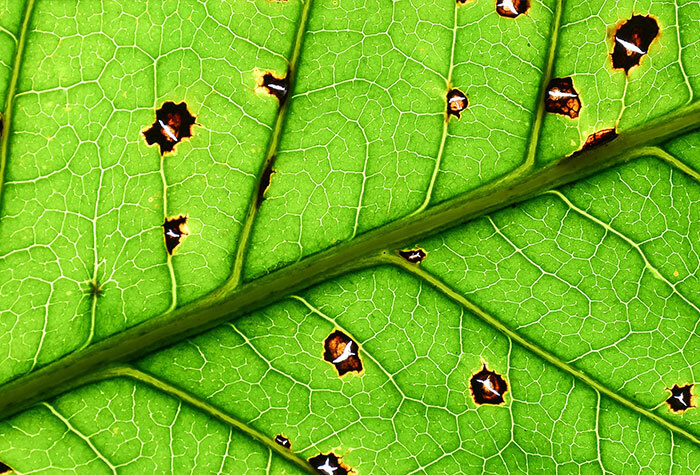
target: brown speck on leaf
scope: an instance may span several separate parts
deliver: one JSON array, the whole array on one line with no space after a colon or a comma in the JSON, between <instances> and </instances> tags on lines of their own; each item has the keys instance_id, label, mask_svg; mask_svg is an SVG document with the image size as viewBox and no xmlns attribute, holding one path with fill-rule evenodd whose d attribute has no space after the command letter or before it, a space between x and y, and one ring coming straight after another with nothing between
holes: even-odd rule
<instances>
[{"instance_id":1,"label":"brown speck on leaf","mask_svg":"<svg viewBox=\"0 0 700 475\"><path fill-rule=\"evenodd\" d=\"M187 226L187 217L181 215L175 218L170 218L166 219L163 225L166 248L169 254L172 255L174 250L181 242L183 238L189 234L189 230Z\"/></svg>"},{"instance_id":2,"label":"brown speck on leaf","mask_svg":"<svg viewBox=\"0 0 700 475\"><path fill-rule=\"evenodd\" d=\"M589 135L581 149L582 150L587 150L592 149L605 144L615 139L618 135L614 128L606 128Z\"/></svg>"},{"instance_id":3,"label":"brown speck on leaf","mask_svg":"<svg viewBox=\"0 0 700 475\"><path fill-rule=\"evenodd\" d=\"M530 4L529 0L496 0L496 9L498 14L504 17L511 18L515 18L520 15L525 13L529 10Z\"/></svg>"},{"instance_id":4,"label":"brown speck on leaf","mask_svg":"<svg viewBox=\"0 0 700 475\"><path fill-rule=\"evenodd\" d=\"M290 83L289 78L289 70L285 76L281 78L270 72L266 72L258 75L258 88L269 94L274 96L278 99L280 106L283 105L289 92Z\"/></svg>"},{"instance_id":5,"label":"brown speck on leaf","mask_svg":"<svg viewBox=\"0 0 700 475\"><path fill-rule=\"evenodd\" d=\"M291 443L289 439L281 434L277 434L279 435L276 435L274 441L279 445L288 449L291 449Z\"/></svg>"},{"instance_id":6,"label":"brown speck on leaf","mask_svg":"<svg viewBox=\"0 0 700 475\"><path fill-rule=\"evenodd\" d=\"M338 330L336 330L327 337L324 343L324 352L323 356L324 360L334 365L340 377L349 372L353 372L360 373L363 368L359 355L357 343L344 333Z\"/></svg>"},{"instance_id":7,"label":"brown speck on leaf","mask_svg":"<svg viewBox=\"0 0 700 475\"><path fill-rule=\"evenodd\" d=\"M148 145L159 144L161 155L174 149L175 145L183 139L192 136L191 128L195 123L195 117L191 115L185 102L177 104L169 101L164 103L162 107L156 111L156 120L149 129L142 131Z\"/></svg>"},{"instance_id":8,"label":"brown speck on leaf","mask_svg":"<svg viewBox=\"0 0 700 475\"><path fill-rule=\"evenodd\" d=\"M683 386L674 385L669 391L671 392L671 396L665 401L673 412L683 412L688 409L694 407L692 389L694 384L688 384Z\"/></svg>"},{"instance_id":9,"label":"brown speck on leaf","mask_svg":"<svg viewBox=\"0 0 700 475\"><path fill-rule=\"evenodd\" d=\"M613 50L611 54L613 68L618 69L624 69L627 75L631 68L640 64L641 59L648 51L650 45L658 35L659 31L659 25L653 17L649 16L634 15L617 29L613 38L614 43Z\"/></svg>"},{"instance_id":10,"label":"brown speck on leaf","mask_svg":"<svg viewBox=\"0 0 700 475\"><path fill-rule=\"evenodd\" d=\"M421 263L426 256L426 252L422 249L418 248L419 249L404 250L400 250L398 254L409 262L414 263Z\"/></svg>"},{"instance_id":11,"label":"brown speck on leaf","mask_svg":"<svg viewBox=\"0 0 700 475\"><path fill-rule=\"evenodd\" d=\"M507 384L501 375L493 371L488 370L485 363L481 370L473 375L470 381L470 389L474 400L478 405L485 404L497 405L504 403L504 395L508 389Z\"/></svg>"},{"instance_id":12,"label":"brown speck on leaf","mask_svg":"<svg viewBox=\"0 0 700 475\"><path fill-rule=\"evenodd\" d=\"M326 475L346 475L355 474L356 472L342 463L341 457L336 456L333 452L326 454L321 453L308 459L310 464L317 470L319 474Z\"/></svg>"},{"instance_id":13,"label":"brown speck on leaf","mask_svg":"<svg viewBox=\"0 0 700 475\"><path fill-rule=\"evenodd\" d=\"M449 119L449 115L453 115L459 119L462 111L468 107L468 99L464 93L457 89L453 89L448 92L447 97L447 113Z\"/></svg>"},{"instance_id":14,"label":"brown speck on leaf","mask_svg":"<svg viewBox=\"0 0 700 475\"><path fill-rule=\"evenodd\" d=\"M87 287L86 293L93 298L98 298L103 295L104 291L101 284L95 279L91 279L86 283Z\"/></svg>"},{"instance_id":15,"label":"brown speck on leaf","mask_svg":"<svg viewBox=\"0 0 700 475\"><path fill-rule=\"evenodd\" d=\"M573 119L578 118L581 107L579 96L573 86L572 77L554 78L549 82L545 95L545 107L546 111L567 116Z\"/></svg>"}]
</instances>

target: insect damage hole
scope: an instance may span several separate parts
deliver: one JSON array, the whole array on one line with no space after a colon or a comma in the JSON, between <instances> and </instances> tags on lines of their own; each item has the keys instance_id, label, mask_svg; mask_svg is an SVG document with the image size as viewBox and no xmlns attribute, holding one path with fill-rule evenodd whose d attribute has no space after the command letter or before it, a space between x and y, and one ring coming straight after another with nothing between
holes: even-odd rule
<instances>
[{"instance_id":1,"label":"insect damage hole","mask_svg":"<svg viewBox=\"0 0 700 475\"><path fill-rule=\"evenodd\" d=\"M482 369L473 375L470 381L470 389L474 400L478 405L487 404L498 405L504 403L504 395L508 389L507 384L501 375L493 371L488 370L484 363Z\"/></svg>"},{"instance_id":2,"label":"insect damage hole","mask_svg":"<svg viewBox=\"0 0 700 475\"><path fill-rule=\"evenodd\" d=\"M156 111L156 120L148 130L142 132L148 145L158 144L161 155L167 152L173 151L175 145L183 139L191 137L192 133L191 129L195 122L195 118L189 111L185 102L176 103L169 101L163 104L161 108Z\"/></svg>"},{"instance_id":3,"label":"insect damage hole","mask_svg":"<svg viewBox=\"0 0 700 475\"><path fill-rule=\"evenodd\" d=\"M578 94L573 85L571 76L564 78L553 78L549 83L545 95L545 107L546 111L567 116L573 119L578 118L581 107L581 102Z\"/></svg>"},{"instance_id":4,"label":"insect damage hole","mask_svg":"<svg viewBox=\"0 0 700 475\"><path fill-rule=\"evenodd\" d=\"M407 250L400 250L398 254L409 262L418 264L422 262L427 255L425 251L420 248L415 249Z\"/></svg>"},{"instance_id":5,"label":"insect damage hole","mask_svg":"<svg viewBox=\"0 0 700 475\"><path fill-rule=\"evenodd\" d=\"M0 474L7 474L14 473L13 469L2 461L0 461Z\"/></svg>"},{"instance_id":6,"label":"insect damage hole","mask_svg":"<svg viewBox=\"0 0 700 475\"><path fill-rule=\"evenodd\" d=\"M274 441L279 445L285 448L290 449L291 449L291 443L289 439L283 435L282 434L278 434L277 436L276 434Z\"/></svg>"},{"instance_id":7,"label":"insect damage hole","mask_svg":"<svg viewBox=\"0 0 700 475\"><path fill-rule=\"evenodd\" d=\"M274 158L273 156L272 158L266 166L261 177L261 179L256 200L256 204L259 206L264 199L266 193L270 186L272 175L276 172L273 170Z\"/></svg>"},{"instance_id":8,"label":"insect damage hole","mask_svg":"<svg viewBox=\"0 0 700 475\"><path fill-rule=\"evenodd\" d=\"M467 108L469 103L466 95L457 89L453 89L448 92L447 97L447 109L448 119L450 115L460 118L461 112Z\"/></svg>"},{"instance_id":9,"label":"insect damage hole","mask_svg":"<svg viewBox=\"0 0 700 475\"><path fill-rule=\"evenodd\" d=\"M498 14L504 17L511 18L515 18L520 15L525 13L529 10L530 4L529 0L496 0L496 9Z\"/></svg>"},{"instance_id":10,"label":"insect damage hole","mask_svg":"<svg viewBox=\"0 0 700 475\"><path fill-rule=\"evenodd\" d=\"M693 384L689 384L682 386L674 385L672 389L667 389L671 392L671 396L665 401L673 412L683 412L688 409L695 406L693 403L693 396L692 392Z\"/></svg>"},{"instance_id":11,"label":"insect damage hole","mask_svg":"<svg viewBox=\"0 0 700 475\"><path fill-rule=\"evenodd\" d=\"M611 55L613 68L618 69L624 69L626 74L629 74L629 70L633 67L639 65L642 57L647 54L650 45L658 35L659 31L659 26L655 19L649 16L634 15L617 29L614 35L614 46Z\"/></svg>"},{"instance_id":12,"label":"insect damage hole","mask_svg":"<svg viewBox=\"0 0 700 475\"><path fill-rule=\"evenodd\" d=\"M344 464L342 462L341 458L337 456L332 452L326 454L321 453L308 459L310 464L321 474L326 475L344 475L355 474L356 472Z\"/></svg>"},{"instance_id":13,"label":"insect damage hole","mask_svg":"<svg viewBox=\"0 0 700 475\"><path fill-rule=\"evenodd\" d=\"M618 135L615 128L609 128L605 129L602 129L589 135L586 140L581 149L582 151L592 149L603 145L610 142L615 139Z\"/></svg>"},{"instance_id":14,"label":"insect damage hole","mask_svg":"<svg viewBox=\"0 0 700 475\"><path fill-rule=\"evenodd\" d=\"M269 71L265 72L257 72L257 86L256 90L275 96L278 100L281 107L286 100L290 88L289 71L287 71L286 76L281 78Z\"/></svg>"},{"instance_id":15,"label":"insect damage hole","mask_svg":"<svg viewBox=\"0 0 700 475\"><path fill-rule=\"evenodd\" d=\"M357 343L344 333L338 330L336 330L327 337L324 343L324 352L323 356L324 360L334 365L340 377L349 372L361 373L363 366L359 356Z\"/></svg>"},{"instance_id":16,"label":"insect damage hole","mask_svg":"<svg viewBox=\"0 0 700 475\"><path fill-rule=\"evenodd\" d=\"M181 215L175 218L166 218L166 219L163 225L166 248L169 254L172 255L175 249L181 242L185 236L189 235L189 229L187 225L187 217Z\"/></svg>"}]
</instances>

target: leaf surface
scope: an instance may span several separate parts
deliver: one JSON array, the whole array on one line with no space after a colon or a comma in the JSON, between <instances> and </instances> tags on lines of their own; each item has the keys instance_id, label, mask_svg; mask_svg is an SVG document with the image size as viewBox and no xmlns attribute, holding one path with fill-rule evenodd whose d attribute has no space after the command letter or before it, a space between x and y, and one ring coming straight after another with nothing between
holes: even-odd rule
<instances>
[{"instance_id":1,"label":"leaf surface","mask_svg":"<svg viewBox=\"0 0 700 475\"><path fill-rule=\"evenodd\" d=\"M515 18L499 15L493 2L288 1L151 3L15 1L0 2L1 198L0 213L0 377L0 460L20 473L66 471L112 473L314 473L331 451L357 473L559 472L570 473L692 473L700 464L700 417L694 407L674 412L667 403L675 386L695 385L700 356L697 332L700 303L700 108L695 101L700 87L700 8L696 2L535 1ZM616 29L640 15L652 17L661 30L629 71L613 68L612 48L625 42ZM574 117L546 111L551 78L569 78L581 105ZM190 138L155 114L166 103L184 104L195 119ZM339 376L327 345L334 333L363 369ZM493 372L501 404L479 404L479 371ZM455 88L467 98L459 116L447 114L447 93ZM151 127L173 146L169 153L147 143L142 133ZM421 249L422 262L409 262L397 252ZM609 128L608 142L585 145ZM283 434L291 449L274 441Z\"/></svg>"}]
</instances>

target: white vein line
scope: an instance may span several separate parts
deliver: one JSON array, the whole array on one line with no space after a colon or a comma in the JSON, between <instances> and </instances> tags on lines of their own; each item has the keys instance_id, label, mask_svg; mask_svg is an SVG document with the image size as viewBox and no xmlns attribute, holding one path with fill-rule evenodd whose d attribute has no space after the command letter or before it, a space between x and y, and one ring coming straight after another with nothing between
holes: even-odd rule
<instances>
[{"instance_id":1,"label":"white vein line","mask_svg":"<svg viewBox=\"0 0 700 475\"><path fill-rule=\"evenodd\" d=\"M79 431L70 423L68 419L61 414L52 406L45 402L40 403L47 408L51 413L63 422L70 431L86 442L86 443L96 455L102 461L111 469L112 473L117 474L116 467L95 447L90 438L86 436Z\"/></svg>"},{"instance_id":2,"label":"white vein line","mask_svg":"<svg viewBox=\"0 0 700 475\"><path fill-rule=\"evenodd\" d=\"M689 97L686 104L692 103L694 93L693 89L690 84L689 79L684 67L682 59L683 50L681 42L681 34L678 13L679 8L678 3L674 1L675 20L675 24L677 32L678 52L678 61L680 69L689 92Z\"/></svg>"}]
</instances>

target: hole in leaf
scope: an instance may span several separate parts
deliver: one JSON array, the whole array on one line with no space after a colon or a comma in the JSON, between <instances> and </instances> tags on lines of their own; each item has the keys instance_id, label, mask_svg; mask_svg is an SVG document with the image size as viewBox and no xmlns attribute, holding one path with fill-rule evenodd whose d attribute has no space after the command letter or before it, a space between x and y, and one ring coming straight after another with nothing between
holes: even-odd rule
<instances>
[{"instance_id":1,"label":"hole in leaf","mask_svg":"<svg viewBox=\"0 0 700 475\"><path fill-rule=\"evenodd\" d=\"M421 263L426 256L426 252L422 249L418 248L418 249L407 250L403 250L399 251L399 255L405 259L409 262L414 263Z\"/></svg>"},{"instance_id":2,"label":"hole in leaf","mask_svg":"<svg viewBox=\"0 0 700 475\"><path fill-rule=\"evenodd\" d=\"M338 372L340 377L349 372L355 372L360 373L363 367L359 356L357 343L344 333L338 330L336 330L327 337L324 343L324 360L333 364Z\"/></svg>"},{"instance_id":3,"label":"hole in leaf","mask_svg":"<svg viewBox=\"0 0 700 475\"><path fill-rule=\"evenodd\" d=\"M447 112L448 116L453 115L459 119L462 111L468 107L468 99L464 93L457 89L453 89L448 92L447 97Z\"/></svg>"},{"instance_id":4,"label":"hole in leaf","mask_svg":"<svg viewBox=\"0 0 700 475\"><path fill-rule=\"evenodd\" d=\"M581 149L582 150L586 150L598 147L605 144L610 142L618 136L614 128L607 128L593 133L589 135Z\"/></svg>"},{"instance_id":5,"label":"hole in leaf","mask_svg":"<svg viewBox=\"0 0 700 475\"><path fill-rule=\"evenodd\" d=\"M185 236L189 235L189 230L187 226L187 217L181 215L176 218L167 218L163 225L166 248L169 254L172 255L174 250L181 242L184 237Z\"/></svg>"},{"instance_id":6,"label":"hole in leaf","mask_svg":"<svg viewBox=\"0 0 700 475\"><path fill-rule=\"evenodd\" d=\"M191 115L185 102L177 104L169 101L164 103L162 107L156 111L156 120L149 129L143 132L145 138L148 145L159 144L161 155L174 149L175 145L183 139L192 136L191 128L195 121L195 117Z\"/></svg>"},{"instance_id":7,"label":"hole in leaf","mask_svg":"<svg viewBox=\"0 0 700 475\"><path fill-rule=\"evenodd\" d=\"M289 90L290 85L289 74L288 70L286 76L282 78L277 77L271 72L266 72L258 76L258 87L260 88L269 94L274 96L278 99L280 106L283 105L286 100Z\"/></svg>"},{"instance_id":8,"label":"hole in leaf","mask_svg":"<svg viewBox=\"0 0 700 475\"><path fill-rule=\"evenodd\" d=\"M13 469L6 464L0 461L0 474L8 474L13 472Z\"/></svg>"},{"instance_id":9,"label":"hole in leaf","mask_svg":"<svg viewBox=\"0 0 700 475\"><path fill-rule=\"evenodd\" d=\"M504 395L508 389L507 384L501 375L493 371L488 370L485 363L481 370L473 375L470 381L470 389L475 402L478 404L488 404L497 405L504 402Z\"/></svg>"},{"instance_id":10,"label":"hole in leaf","mask_svg":"<svg viewBox=\"0 0 700 475\"><path fill-rule=\"evenodd\" d=\"M545 107L546 111L567 116L573 119L578 117L581 107L581 103L578 94L574 88L571 76L564 78L554 78L549 82L545 96Z\"/></svg>"},{"instance_id":11,"label":"hole in leaf","mask_svg":"<svg viewBox=\"0 0 700 475\"><path fill-rule=\"evenodd\" d=\"M342 463L341 458L337 457L333 452L326 454L320 454L309 459L309 463L321 474L326 475L343 475L354 474L354 471Z\"/></svg>"},{"instance_id":12,"label":"hole in leaf","mask_svg":"<svg viewBox=\"0 0 700 475\"><path fill-rule=\"evenodd\" d=\"M496 9L498 14L504 17L513 18L518 16L527 12L530 6L529 0L496 0Z\"/></svg>"},{"instance_id":13,"label":"hole in leaf","mask_svg":"<svg viewBox=\"0 0 700 475\"><path fill-rule=\"evenodd\" d=\"M288 449L291 449L291 443L289 439L284 436L280 434L278 434L277 436L276 434L274 441L279 445Z\"/></svg>"},{"instance_id":14,"label":"hole in leaf","mask_svg":"<svg viewBox=\"0 0 700 475\"><path fill-rule=\"evenodd\" d=\"M658 24L655 19L649 16L634 15L622 25L617 30L614 36L614 46L611 54L613 67L617 69L624 69L627 74L632 67L639 65L641 59L648 51L649 46L658 35L659 31Z\"/></svg>"},{"instance_id":15,"label":"hole in leaf","mask_svg":"<svg viewBox=\"0 0 700 475\"><path fill-rule=\"evenodd\" d=\"M675 385L670 389L671 395L666 401L670 409L674 412L683 412L691 407L695 407L693 404L692 383L687 385L681 386Z\"/></svg>"},{"instance_id":16,"label":"hole in leaf","mask_svg":"<svg viewBox=\"0 0 700 475\"><path fill-rule=\"evenodd\" d=\"M274 156L268 163L261 177L261 181L260 185L258 189L257 202L258 205L262 202L265 197L265 194L269 187L271 183L271 176L275 173L273 169Z\"/></svg>"}]
</instances>

